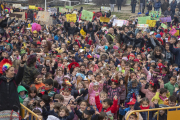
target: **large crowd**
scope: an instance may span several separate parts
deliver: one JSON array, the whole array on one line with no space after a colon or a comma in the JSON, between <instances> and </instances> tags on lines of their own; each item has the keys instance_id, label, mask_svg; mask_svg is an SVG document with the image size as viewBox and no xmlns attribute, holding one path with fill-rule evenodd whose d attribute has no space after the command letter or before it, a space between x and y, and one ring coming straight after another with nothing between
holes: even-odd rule
<instances>
[{"instance_id":1,"label":"large crowd","mask_svg":"<svg viewBox=\"0 0 180 120\"><path fill-rule=\"evenodd\" d=\"M64 13L59 12L53 15L53 25L47 25L35 20L38 11L32 10L22 10L7 6L17 12L20 11L25 11L25 20L20 20L16 18L10 18L5 10L6 5L3 1L1 4L1 15L3 19L0 23L0 71L1 75L0 80L0 115L3 111L12 110L20 113L20 103L28 108L38 115L41 120L125 120L131 111L136 110L144 110L163 107L174 107L180 105L180 76L180 45L179 38L169 33L171 25L166 29L162 28L160 24L140 30L137 26L137 20L133 21L129 19L129 24L125 26L119 27L117 25L113 26L111 21L107 23L101 22L97 16L94 16L92 22L78 19L83 8L76 10L78 18L76 22L68 22L65 15L72 12ZM160 110L157 114L156 111L144 112L139 113L135 112L129 116L129 120L167 120L167 111L173 111L177 109L170 109L168 110ZM110 11L107 13L102 12L102 16L107 17L112 16ZM32 117L27 113L23 120ZM86 35L80 34L82 29Z\"/></svg>"}]
</instances>

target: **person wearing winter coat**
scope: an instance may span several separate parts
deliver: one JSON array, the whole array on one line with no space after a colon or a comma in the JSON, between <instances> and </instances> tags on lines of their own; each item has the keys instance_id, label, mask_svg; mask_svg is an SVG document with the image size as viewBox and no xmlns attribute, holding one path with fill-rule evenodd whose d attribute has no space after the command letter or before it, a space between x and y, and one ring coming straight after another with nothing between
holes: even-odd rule
<instances>
[{"instance_id":1,"label":"person wearing winter coat","mask_svg":"<svg viewBox=\"0 0 180 120\"><path fill-rule=\"evenodd\" d=\"M166 10L167 10L169 6L169 2L166 0L165 1L162 5L161 8L163 14Z\"/></svg>"},{"instance_id":2,"label":"person wearing winter coat","mask_svg":"<svg viewBox=\"0 0 180 120\"><path fill-rule=\"evenodd\" d=\"M175 13L175 9L177 5L177 1L175 0L173 0L171 3L171 7L170 5L173 16ZM172 19L173 19L173 18L172 17Z\"/></svg>"},{"instance_id":3,"label":"person wearing winter coat","mask_svg":"<svg viewBox=\"0 0 180 120\"><path fill-rule=\"evenodd\" d=\"M26 87L24 87L20 85L21 86L18 86L17 90L19 95L19 99L20 103L24 103L23 102L26 97L28 97L28 91L24 88Z\"/></svg>"},{"instance_id":4,"label":"person wearing winter coat","mask_svg":"<svg viewBox=\"0 0 180 120\"><path fill-rule=\"evenodd\" d=\"M133 13L135 13L135 11L137 0L131 0L132 12Z\"/></svg>"},{"instance_id":5,"label":"person wearing winter coat","mask_svg":"<svg viewBox=\"0 0 180 120\"><path fill-rule=\"evenodd\" d=\"M110 4L111 10L112 11L114 12L114 8L115 0L110 0Z\"/></svg>"},{"instance_id":6,"label":"person wearing winter coat","mask_svg":"<svg viewBox=\"0 0 180 120\"><path fill-rule=\"evenodd\" d=\"M8 68L5 69L1 71L3 71L4 75L3 74L0 78L0 92L1 90L0 99L0 111L7 110L14 110L12 109L16 108L15 110L17 113L19 109L20 110L21 106L20 108L19 94L18 96L17 85L22 81L23 75L22 73L24 72L24 64L22 61L19 67L17 75L15 76L14 72L10 72L14 70L14 67L10 65L6 67ZM2 60L7 64L8 63L12 63L8 60L6 59ZM5 62L5 60L7 61L9 62ZM2 67L0 68L2 69ZM23 59L24 61L24 58Z\"/></svg>"},{"instance_id":7,"label":"person wearing winter coat","mask_svg":"<svg viewBox=\"0 0 180 120\"><path fill-rule=\"evenodd\" d=\"M174 48L173 45L173 41L172 43L170 39L170 44L171 42L170 47L171 48L169 48L171 52L175 57L175 62L180 68L180 48Z\"/></svg>"},{"instance_id":8,"label":"person wearing winter coat","mask_svg":"<svg viewBox=\"0 0 180 120\"><path fill-rule=\"evenodd\" d=\"M118 10L119 12L121 9L121 5L123 1L124 0L117 0Z\"/></svg>"},{"instance_id":9,"label":"person wearing winter coat","mask_svg":"<svg viewBox=\"0 0 180 120\"><path fill-rule=\"evenodd\" d=\"M154 2L154 11L159 11L159 9L161 6L161 2L159 0L156 0L155 4Z\"/></svg>"},{"instance_id":10,"label":"person wearing winter coat","mask_svg":"<svg viewBox=\"0 0 180 120\"><path fill-rule=\"evenodd\" d=\"M108 32L106 36L106 38L111 46L111 43L112 45L115 37L114 34L114 29L113 28L109 28Z\"/></svg>"}]
</instances>

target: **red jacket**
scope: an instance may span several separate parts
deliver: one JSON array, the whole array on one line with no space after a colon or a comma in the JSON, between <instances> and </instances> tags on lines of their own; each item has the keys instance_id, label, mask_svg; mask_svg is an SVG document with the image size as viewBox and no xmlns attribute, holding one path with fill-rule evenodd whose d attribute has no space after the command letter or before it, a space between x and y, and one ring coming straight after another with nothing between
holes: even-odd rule
<instances>
[{"instance_id":1,"label":"red jacket","mask_svg":"<svg viewBox=\"0 0 180 120\"><path fill-rule=\"evenodd\" d=\"M95 100L97 108L99 111L99 112L107 112L111 111L111 113L116 113L118 109L117 105L118 101L119 100L113 100L113 105L103 111L102 111L103 107L102 109L102 104L100 103L99 96L95 96Z\"/></svg>"}]
</instances>

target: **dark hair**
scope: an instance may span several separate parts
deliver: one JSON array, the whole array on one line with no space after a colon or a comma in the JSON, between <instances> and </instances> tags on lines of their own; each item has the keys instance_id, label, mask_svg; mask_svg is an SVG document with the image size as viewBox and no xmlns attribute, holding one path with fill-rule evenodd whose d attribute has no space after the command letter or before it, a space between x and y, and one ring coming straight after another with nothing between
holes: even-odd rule
<instances>
[{"instance_id":1,"label":"dark hair","mask_svg":"<svg viewBox=\"0 0 180 120\"><path fill-rule=\"evenodd\" d=\"M172 66L173 67L178 66L175 62Z\"/></svg>"},{"instance_id":2,"label":"dark hair","mask_svg":"<svg viewBox=\"0 0 180 120\"><path fill-rule=\"evenodd\" d=\"M105 112L101 112L98 117L98 120L103 120L107 115Z\"/></svg>"},{"instance_id":3,"label":"dark hair","mask_svg":"<svg viewBox=\"0 0 180 120\"><path fill-rule=\"evenodd\" d=\"M53 80L52 79L49 79L45 80L44 84L53 85Z\"/></svg>"},{"instance_id":4,"label":"dark hair","mask_svg":"<svg viewBox=\"0 0 180 120\"><path fill-rule=\"evenodd\" d=\"M113 104L112 100L107 98L108 99L104 99L103 102L107 102L108 105L112 106Z\"/></svg>"},{"instance_id":5,"label":"dark hair","mask_svg":"<svg viewBox=\"0 0 180 120\"><path fill-rule=\"evenodd\" d=\"M49 72L47 72L45 76L46 79L49 75L53 75Z\"/></svg>"},{"instance_id":6,"label":"dark hair","mask_svg":"<svg viewBox=\"0 0 180 120\"><path fill-rule=\"evenodd\" d=\"M160 94L167 93L167 89L163 88L160 88Z\"/></svg>"},{"instance_id":7,"label":"dark hair","mask_svg":"<svg viewBox=\"0 0 180 120\"><path fill-rule=\"evenodd\" d=\"M64 110L66 112L66 116L69 116L69 111L66 106L61 106L59 110L59 111Z\"/></svg>"},{"instance_id":8,"label":"dark hair","mask_svg":"<svg viewBox=\"0 0 180 120\"><path fill-rule=\"evenodd\" d=\"M156 93L157 89L157 87L158 86L149 84L149 86L151 86L154 90L152 92Z\"/></svg>"},{"instance_id":9,"label":"dark hair","mask_svg":"<svg viewBox=\"0 0 180 120\"><path fill-rule=\"evenodd\" d=\"M86 67L87 66L83 63L79 66L81 67L82 66Z\"/></svg>"},{"instance_id":10,"label":"dark hair","mask_svg":"<svg viewBox=\"0 0 180 120\"><path fill-rule=\"evenodd\" d=\"M162 70L166 71L167 73L168 71L167 67L163 67Z\"/></svg>"},{"instance_id":11,"label":"dark hair","mask_svg":"<svg viewBox=\"0 0 180 120\"><path fill-rule=\"evenodd\" d=\"M176 104L176 100L177 100L175 96L173 95L168 98L170 100L168 101L175 102Z\"/></svg>"},{"instance_id":12,"label":"dark hair","mask_svg":"<svg viewBox=\"0 0 180 120\"><path fill-rule=\"evenodd\" d=\"M51 97L45 94L42 96L42 99L45 104L49 104L51 100L50 98Z\"/></svg>"},{"instance_id":13,"label":"dark hair","mask_svg":"<svg viewBox=\"0 0 180 120\"><path fill-rule=\"evenodd\" d=\"M170 78L174 78L177 82L177 76L173 76Z\"/></svg>"},{"instance_id":14,"label":"dark hair","mask_svg":"<svg viewBox=\"0 0 180 120\"><path fill-rule=\"evenodd\" d=\"M137 114L136 113L132 113L134 114L129 115L134 117L137 118Z\"/></svg>"},{"instance_id":15,"label":"dark hair","mask_svg":"<svg viewBox=\"0 0 180 120\"><path fill-rule=\"evenodd\" d=\"M30 95L30 93L36 93L36 94L35 98L37 95L37 91L36 87L32 86L31 88L30 86L28 93L30 98L32 98Z\"/></svg>"},{"instance_id":16,"label":"dark hair","mask_svg":"<svg viewBox=\"0 0 180 120\"><path fill-rule=\"evenodd\" d=\"M27 61L27 66L29 67L33 65L36 61L36 55L30 55Z\"/></svg>"},{"instance_id":17,"label":"dark hair","mask_svg":"<svg viewBox=\"0 0 180 120\"><path fill-rule=\"evenodd\" d=\"M153 70L156 72L160 72L160 70L158 69Z\"/></svg>"}]
</instances>

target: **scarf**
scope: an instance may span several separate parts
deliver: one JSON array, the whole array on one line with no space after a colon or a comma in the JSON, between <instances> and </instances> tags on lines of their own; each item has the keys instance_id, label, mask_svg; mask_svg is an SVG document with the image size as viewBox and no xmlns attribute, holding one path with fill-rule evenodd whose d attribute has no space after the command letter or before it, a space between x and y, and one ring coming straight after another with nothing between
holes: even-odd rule
<instances>
[{"instance_id":1,"label":"scarf","mask_svg":"<svg viewBox=\"0 0 180 120\"><path fill-rule=\"evenodd\" d=\"M142 107L142 105L140 106L141 110L148 109L149 109L150 106L146 107Z\"/></svg>"},{"instance_id":2,"label":"scarf","mask_svg":"<svg viewBox=\"0 0 180 120\"><path fill-rule=\"evenodd\" d=\"M161 100L165 101L163 100L167 99L167 97L163 98L162 96L159 96Z\"/></svg>"},{"instance_id":3,"label":"scarf","mask_svg":"<svg viewBox=\"0 0 180 120\"><path fill-rule=\"evenodd\" d=\"M22 96L20 95L21 98L24 99L26 98L26 94L25 94Z\"/></svg>"}]
</instances>

